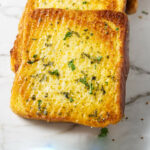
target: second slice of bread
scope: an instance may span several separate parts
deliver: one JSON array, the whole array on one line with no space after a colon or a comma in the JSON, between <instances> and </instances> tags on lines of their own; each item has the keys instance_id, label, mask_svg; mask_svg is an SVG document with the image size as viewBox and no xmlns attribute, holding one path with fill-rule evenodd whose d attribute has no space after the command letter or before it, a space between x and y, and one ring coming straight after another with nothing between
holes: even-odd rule
<instances>
[{"instance_id":1,"label":"second slice of bread","mask_svg":"<svg viewBox=\"0 0 150 150\"><path fill-rule=\"evenodd\" d=\"M95 127L102 127L116 123L123 117L124 111L125 92L126 82L129 67L128 52L128 21L126 16L122 13L110 11L79 11L55 9L40 9L34 11L28 16L24 32L24 46L21 64L16 74L12 90L11 103L12 110L19 115L26 118L50 121L72 122Z\"/></svg>"},{"instance_id":2,"label":"second slice of bread","mask_svg":"<svg viewBox=\"0 0 150 150\"><path fill-rule=\"evenodd\" d=\"M23 38L24 24L26 23L26 19L28 18L29 13L36 9L41 8L59 8L63 9L82 10L110 10L124 12L125 10L126 4L126 0L74 0L76 1L68 0L61 1L55 0L28 0L26 7L20 22L19 27L19 33L14 44L14 46L12 50L11 51L11 67L14 72L16 72L18 69L21 63L22 59L22 54Z\"/></svg>"}]
</instances>

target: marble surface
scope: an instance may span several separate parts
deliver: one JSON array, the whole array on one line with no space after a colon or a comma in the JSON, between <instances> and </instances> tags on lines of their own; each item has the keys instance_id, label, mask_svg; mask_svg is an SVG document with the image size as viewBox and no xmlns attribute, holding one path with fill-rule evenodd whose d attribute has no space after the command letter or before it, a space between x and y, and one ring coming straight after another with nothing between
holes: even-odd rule
<instances>
[{"instance_id":1,"label":"marble surface","mask_svg":"<svg viewBox=\"0 0 150 150\"><path fill-rule=\"evenodd\" d=\"M0 0L0 150L132 150L149 150L150 148L150 0L140 0L139 5L139 10L135 15L129 16L130 24L130 59L131 63L129 77L127 83L127 91L125 115L126 116L119 124L109 126L109 135L104 138L98 138L98 136L100 129L87 127L66 123L47 123L39 121L31 121L23 119L17 116L11 111L9 106L12 83L13 83L14 75L10 69L10 56L9 52L13 45L17 31L17 26L24 7L27 0ZM148 15L142 13L143 10L149 12ZM115 142L111 140L115 138Z\"/></svg>"}]
</instances>

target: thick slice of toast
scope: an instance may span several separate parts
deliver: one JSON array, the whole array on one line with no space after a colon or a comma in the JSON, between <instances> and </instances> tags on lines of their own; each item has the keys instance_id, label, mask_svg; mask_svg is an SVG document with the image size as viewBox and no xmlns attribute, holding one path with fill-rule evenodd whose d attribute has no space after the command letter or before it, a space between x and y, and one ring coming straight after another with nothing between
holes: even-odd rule
<instances>
[{"instance_id":1,"label":"thick slice of toast","mask_svg":"<svg viewBox=\"0 0 150 150\"><path fill-rule=\"evenodd\" d=\"M55 0L28 0L26 7L20 22L19 27L19 33L14 44L14 46L12 50L11 51L11 67L14 72L16 72L18 69L21 63L22 58L21 57L22 53L22 49L23 41L22 42L23 37L23 33L24 25L28 16L29 13L34 10L38 8L57 8L66 9L85 10L112 10L117 11L124 12L126 5L126 0L87 0L88 1L82 0L74 0L76 1L68 0L61 1Z\"/></svg>"},{"instance_id":2,"label":"thick slice of toast","mask_svg":"<svg viewBox=\"0 0 150 150\"><path fill-rule=\"evenodd\" d=\"M28 16L27 23L25 27L24 47L21 64L16 74L12 90L11 103L12 110L17 114L23 117L32 119L61 122L71 122L96 127L102 127L116 123L121 119L124 113L125 90L128 71L129 67L128 52L128 23L127 16L122 13L110 11L79 11L55 9L34 10L31 15Z\"/></svg>"}]
</instances>

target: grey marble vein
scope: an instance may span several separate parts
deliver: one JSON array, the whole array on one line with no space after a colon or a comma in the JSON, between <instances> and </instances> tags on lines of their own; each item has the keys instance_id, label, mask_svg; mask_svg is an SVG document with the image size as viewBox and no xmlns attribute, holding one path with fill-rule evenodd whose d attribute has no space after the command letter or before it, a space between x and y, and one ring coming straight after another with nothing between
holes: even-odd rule
<instances>
[{"instance_id":1,"label":"grey marble vein","mask_svg":"<svg viewBox=\"0 0 150 150\"><path fill-rule=\"evenodd\" d=\"M132 96L128 102L126 102L126 105L129 105L135 102L140 99L145 97L149 97L150 96L150 92L146 92L144 93L135 95L133 98Z\"/></svg>"},{"instance_id":2,"label":"grey marble vein","mask_svg":"<svg viewBox=\"0 0 150 150\"><path fill-rule=\"evenodd\" d=\"M130 67L131 70L135 71L140 74L145 74L150 75L150 71L144 69L135 65L131 64Z\"/></svg>"},{"instance_id":3,"label":"grey marble vein","mask_svg":"<svg viewBox=\"0 0 150 150\"><path fill-rule=\"evenodd\" d=\"M73 130L78 126L80 126L78 124L74 124L72 125L65 130L60 132L60 134L63 134L69 132Z\"/></svg>"}]
</instances>

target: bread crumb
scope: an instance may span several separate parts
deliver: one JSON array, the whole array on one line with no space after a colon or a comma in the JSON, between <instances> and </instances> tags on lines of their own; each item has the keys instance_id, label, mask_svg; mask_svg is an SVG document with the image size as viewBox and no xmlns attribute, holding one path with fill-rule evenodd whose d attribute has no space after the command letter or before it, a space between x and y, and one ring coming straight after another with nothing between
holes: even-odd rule
<instances>
[{"instance_id":1,"label":"bread crumb","mask_svg":"<svg viewBox=\"0 0 150 150\"><path fill-rule=\"evenodd\" d=\"M144 103L147 105L150 103L148 102Z\"/></svg>"},{"instance_id":2,"label":"bread crumb","mask_svg":"<svg viewBox=\"0 0 150 150\"><path fill-rule=\"evenodd\" d=\"M142 19L142 16L138 16L139 19Z\"/></svg>"},{"instance_id":3,"label":"bread crumb","mask_svg":"<svg viewBox=\"0 0 150 150\"><path fill-rule=\"evenodd\" d=\"M115 140L116 139L112 139L113 143Z\"/></svg>"}]
</instances>

